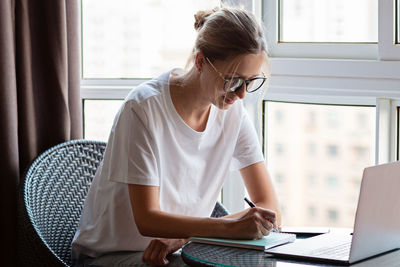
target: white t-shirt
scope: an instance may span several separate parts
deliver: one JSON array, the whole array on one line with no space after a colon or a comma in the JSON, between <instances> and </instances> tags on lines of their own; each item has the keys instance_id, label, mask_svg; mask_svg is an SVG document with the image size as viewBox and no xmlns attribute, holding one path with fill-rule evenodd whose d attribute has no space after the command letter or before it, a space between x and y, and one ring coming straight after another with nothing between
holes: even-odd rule
<instances>
[{"instance_id":1,"label":"white t-shirt","mask_svg":"<svg viewBox=\"0 0 400 267\"><path fill-rule=\"evenodd\" d=\"M146 82L130 92L115 119L107 145L104 158L95 176L88 193L79 225L72 244L73 257L78 258L80 254L96 257L107 252L120 251L144 251L152 238L142 236L137 229L131 209L128 184L134 184L159 186L159 198L161 210L170 213L201 217L209 217L212 211L224 181L228 177L232 169L239 169L263 160L261 149L255 130L249 119L241 101L236 101L229 109L224 111L212 106L210 112L206 128L203 132L197 132L187 125L177 112L172 102L168 86L170 71L155 79Z\"/></svg>"}]
</instances>

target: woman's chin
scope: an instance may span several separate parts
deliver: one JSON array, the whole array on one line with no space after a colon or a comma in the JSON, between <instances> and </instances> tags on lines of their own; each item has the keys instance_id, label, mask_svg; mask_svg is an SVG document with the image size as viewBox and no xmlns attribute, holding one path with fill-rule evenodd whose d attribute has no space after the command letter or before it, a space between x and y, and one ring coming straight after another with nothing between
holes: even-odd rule
<instances>
[{"instance_id":1,"label":"woman's chin","mask_svg":"<svg viewBox=\"0 0 400 267\"><path fill-rule=\"evenodd\" d=\"M224 98L221 98L218 102L216 106L220 109L225 110L229 109L235 102L235 100L232 101L227 99L228 98L222 97Z\"/></svg>"}]
</instances>

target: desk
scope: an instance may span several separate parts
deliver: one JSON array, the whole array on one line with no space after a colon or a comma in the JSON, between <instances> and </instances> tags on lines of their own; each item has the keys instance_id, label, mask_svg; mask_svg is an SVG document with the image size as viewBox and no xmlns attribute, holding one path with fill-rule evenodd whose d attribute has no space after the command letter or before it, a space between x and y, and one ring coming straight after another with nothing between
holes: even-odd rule
<instances>
[{"instance_id":1,"label":"desk","mask_svg":"<svg viewBox=\"0 0 400 267\"><path fill-rule=\"evenodd\" d=\"M253 266L281 267L322 266L341 266L339 265L333 265L290 260L276 258L267 254L262 251L253 250L241 248L228 247L204 244L190 242L183 247L181 253L184 262L192 266L244 266L248 267ZM396 250L371 259L350 265L353 267L396 267L400 266L400 250Z\"/></svg>"},{"instance_id":2,"label":"desk","mask_svg":"<svg viewBox=\"0 0 400 267\"><path fill-rule=\"evenodd\" d=\"M133 266L138 267L140 266L147 267L151 266L142 262L142 258L143 252L132 252L126 251L124 252L115 252L106 254L98 257L94 259L89 258L83 262L83 267L115 267L117 266L122 267L128 267ZM187 265L182 259L181 255L179 251L174 253L166 256L170 263L167 267L187 267Z\"/></svg>"}]
</instances>

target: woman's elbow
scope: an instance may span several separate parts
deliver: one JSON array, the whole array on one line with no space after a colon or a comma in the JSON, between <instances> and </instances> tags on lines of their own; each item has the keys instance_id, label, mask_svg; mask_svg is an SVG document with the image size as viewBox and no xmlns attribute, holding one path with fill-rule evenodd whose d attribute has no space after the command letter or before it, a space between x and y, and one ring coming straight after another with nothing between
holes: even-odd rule
<instances>
[{"instance_id":1,"label":"woman's elbow","mask_svg":"<svg viewBox=\"0 0 400 267\"><path fill-rule=\"evenodd\" d=\"M142 236L150 237L154 237L156 236L155 229L156 229L155 226L154 221L151 220L150 221L148 216L144 216L144 217L135 218L135 221L137 229Z\"/></svg>"},{"instance_id":2,"label":"woman's elbow","mask_svg":"<svg viewBox=\"0 0 400 267\"><path fill-rule=\"evenodd\" d=\"M137 225L137 228L139 232L142 236L148 237L152 237L153 235L152 236L152 232L148 227L141 225Z\"/></svg>"}]
</instances>

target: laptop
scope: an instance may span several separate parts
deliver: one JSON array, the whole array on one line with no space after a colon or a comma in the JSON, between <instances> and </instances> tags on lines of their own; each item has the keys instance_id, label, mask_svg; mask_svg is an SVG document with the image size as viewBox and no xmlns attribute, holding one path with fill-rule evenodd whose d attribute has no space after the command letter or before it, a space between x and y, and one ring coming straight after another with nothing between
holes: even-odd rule
<instances>
[{"instance_id":1,"label":"laptop","mask_svg":"<svg viewBox=\"0 0 400 267\"><path fill-rule=\"evenodd\" d=\"M353 231L349 230L334 231L305 239L299 239L292 243L265 250L266 253L280 257L300 259L311 261L318 261L330 263L351 264L395 249L400 248L400 162L396 162L369 167L364 169Z\"/></svg>"}]
</instances>

